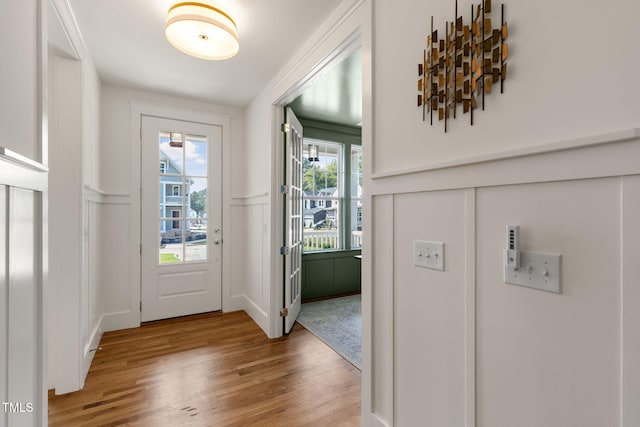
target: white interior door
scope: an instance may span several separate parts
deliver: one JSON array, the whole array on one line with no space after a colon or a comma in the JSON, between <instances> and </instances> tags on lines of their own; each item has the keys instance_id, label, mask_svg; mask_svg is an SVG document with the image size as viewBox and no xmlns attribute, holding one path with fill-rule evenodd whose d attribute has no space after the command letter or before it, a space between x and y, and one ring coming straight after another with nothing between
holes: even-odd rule
<instances>
[{"instance_id":1,"label":"white interior door","mask_svg":"<svg viewBox=\"0 0 640 427\"><path fill-rule=\"evenodd\" d=\"M286 114L287 129L286 136L286 164L285 168L286 184L285 201L286 205L285 216L285 285L285 304L284 329L285 333L289 333L293 326L301 310L302 253L303 249L302 233L303 229L302 166L303 131L300 123L291 109L287 107Z\"/></svg>"},{"instance_id":2,"label":"white interior door","mask_svg":"<svg viewBox=\"0 0 640 427\"><path fill-rule=\"evenodd\" d=\"M217 310L221 310L221 258L222 254L221 213L221 158L222 128L219 126L144 116L142 120L141 157L141 219L142 259L141 320L148 321Z\"/></svg>"}]
</instances>

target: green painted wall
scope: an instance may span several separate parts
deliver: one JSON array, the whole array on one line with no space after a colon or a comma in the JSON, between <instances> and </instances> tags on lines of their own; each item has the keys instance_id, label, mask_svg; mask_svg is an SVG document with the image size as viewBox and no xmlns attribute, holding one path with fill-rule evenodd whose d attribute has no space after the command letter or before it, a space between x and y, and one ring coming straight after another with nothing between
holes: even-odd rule
<instances>
[{"instance_id":1,"label":"green painted wall","mask_svg":"<svg viewBox=\"0 0 640 427\"><path fill-rule=\"evenodd\" d=\"M341 251L323 252L304 254L302 258L302 300L332 296L361 291L361 261L353 257L360 254L361 250L352 250L350 251Z\"/></svg>"},{"instance_id":2,"label":"green painted wall","mask_svg":"<svg viewBox=\"0 0 640 427\"><path fill-rule=\"evenodd\" d=\"M334 251L310 253L302 255L302 299L305 300L345 294L349 293L360 292L361 288L361 261L353 257L361 254L361 250ZM342 143L350 150L350 145L361 145L361 129L359 128L316 121L299 117L304 130L304 137ZM350 180L350 174L346 174L345 178ZM345 182L345 186L349 187L349 182Z\"/></svg>"}]
</instances>

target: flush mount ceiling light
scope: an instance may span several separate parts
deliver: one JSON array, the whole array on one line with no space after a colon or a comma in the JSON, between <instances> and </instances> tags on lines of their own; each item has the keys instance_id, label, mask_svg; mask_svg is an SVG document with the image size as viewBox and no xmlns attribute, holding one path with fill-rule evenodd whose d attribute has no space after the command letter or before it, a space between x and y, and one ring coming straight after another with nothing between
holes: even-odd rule
<instances>
[{"instance_id":1,"label":"flush mount ceiling light","mask_svg":"<svg viewBox=\"0 0 640 427\"><path fill-rule=\"evenodd\" d=\"M201 2L178 2L169 9L167 16L165 34L169 42L177 49L187 54L198 58L210 60L222 60L230 58L236 55L239 49L239 39L236 25L233 19L219 7L212 4Z\"/></svg>"}]
</instances>

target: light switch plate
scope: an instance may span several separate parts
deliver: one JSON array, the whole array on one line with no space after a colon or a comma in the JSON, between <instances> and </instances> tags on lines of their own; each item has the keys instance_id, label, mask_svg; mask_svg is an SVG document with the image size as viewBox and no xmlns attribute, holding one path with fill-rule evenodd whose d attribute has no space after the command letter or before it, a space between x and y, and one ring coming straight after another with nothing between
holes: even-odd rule
<instances>
[{"instance_id":1,"label":"light switch plate","mask_svg":"<svg viewBox=\"0 0 640 427\"><path fill-rule=\"evenodd\" d=\"M561 293L561 254L556 254L520 251L520 266L516 271L505 264L504 277L504 282L511 284L528 287L545 291L557 293ZM506 251L504 255L506 261Z\"/></svg>"},{"instance_id":2,"label":"light switch plate","mask_svg":"<svg viewBox=\"0 0 640 427\"><path fill-rule=\"evenodd\" d=\"M428 268L436 270L444 271L444 243L440 242L435 242L414 240L413 243L414 249L414 265L420 267Z\"/></svg>"}]
</instances>

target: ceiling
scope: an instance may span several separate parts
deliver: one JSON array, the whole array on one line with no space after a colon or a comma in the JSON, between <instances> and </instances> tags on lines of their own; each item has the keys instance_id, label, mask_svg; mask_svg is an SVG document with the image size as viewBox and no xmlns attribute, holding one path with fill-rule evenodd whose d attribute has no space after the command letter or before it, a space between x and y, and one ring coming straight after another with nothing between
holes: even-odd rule
<instances>
[{"instance_id":1,"label":"ceiling","mask_svg":"<svg viewBox=\"0 0 640 427\"><path fill-rule=\"evenodd\" d=\"M319 80L306 90L289 105L298 117L349 126L361 127L362 117L362 64L361 51L358 50L339 63Z\"/></svg>"},{"instance_id":2,"label":"ceiling","mask_svg":"<svg viewBox=\"0 0 640 427\"><path fill-rule=\"evenodd\" d=\"M170 0L70 0L70 4L86 44L102 81L107 84L136 88L197 99L213 103L243 108L263 89L284 64L301 46L338 5L341 0L218 0L236 20L240 37L240 51L234 58L223 61L207 61L187 56L171 46L163 35L167 9L174 3Z\"/></svg>"}]
</instances>

